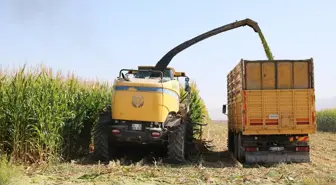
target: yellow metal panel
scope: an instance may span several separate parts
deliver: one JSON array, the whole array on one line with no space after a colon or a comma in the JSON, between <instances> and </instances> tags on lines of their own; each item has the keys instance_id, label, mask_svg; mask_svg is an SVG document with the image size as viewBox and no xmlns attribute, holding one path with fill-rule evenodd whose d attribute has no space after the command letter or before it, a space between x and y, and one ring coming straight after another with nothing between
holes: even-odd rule
<instances>
[{"instance_id":1,"label":"yellow metal panel","mask_svg":"<svg viewBox=\"0 0 336 185\"><path fill-rule=\"evenodd\" d=\"M228 118L229 128L237 132L240 131L247 135L258 134L308 134L315 133L316 129L315 107L314 80L312 59L307 60L287 60L265 61L267 60L253 61L241 60L239 64L232 69L228 75L227 89L228 101Z\"/></svg>"},{"instance_id":2,"label":"yellow metal panel","mask_svg":"<svg viewBox=\"0 0 336 185\"><path fill-rule=\"evenodd\" d=\"M246 104L247 109L246 113L247 121L244 125L243 133L246 134L267 134L286 133L282 130L292 130L287 134L294 133L314 133L316 126L313 116L315 112L314 105L314 89L308 89L302 90L294 89L289 90L246 90L247 101Z\"/></svg>"},{"instance_id":3,"label":"yellow metal panel","mask_svg":"<svg viewBox=\"0 0 336 185\"><path fill-rule=\"evenodd\" d=\"M235 96L234 96L232 100L228 105L228 114L229 120L228 124L230 125L230 128L232 128L235 130L242 129L242 97L241 93L240 93Z\"/></svg>"},{"instance_id":4,"label":"yellow metal panel","mask_svg":"<svg viewBox=\"0 0 336 185\"><path fill-rule=\"evenodd\" d=\"M308 63L306 62L296 62L292 65L294 65L294 88L297 89L304 89L309 87L309 70Z\"/></svg>"},{"instance_id":5,"label":"yellow metal panel","mask_svg":"<svg viewBox=\"0 0 336 185\"><path fill-rule=\"evenodd\" d=\"M163 106L162 112L161 116L162 114L161 120L165 120L166 119L168 114L173 111L176 112L178 112L179 108L179 100L177 95L174 96L173 93L175 92L170 91L170 93L164 93L163 98L163 102L162 106Z\"/></svg>"},{"instance_id":6,"label":"yellow metal panel","mask_svg":"<svg viewBox=\"0 0 336 185\"><path fill-rule=\"evenodd\" d=\"M254 129L244 130L243 134L246 135L264 135L281 134L310 134L315 133L315 128L308 128L304 129L301 129L303 130L297 129L271 129L273 130L267 129L262 130L258 129Z\"/></svg>"},{"instance_id":7,"label":"yellow metal panel","mask_svg":"<svg viewBox=\"0 0 336 185\"><path fill-rule=\"evenodd\" d=\"M113 93L112 102L112 119L129 120L145 121L158 122L164 122L169 112L173 111L176 112L179 110L179 82L174 80L165 83L153 82L144 80L142 81L127 82L115 81L114 85L115 89ZM135 101L141 106L134 106L134 101Z\"/></svg>"},{"instance_id":8,"label":"yellow metal panel","mask_svg":"<svg viewBox=\"0 0 336 185\"><path fill-rule=\"evenodd\" d=\"M241 128L242 122L242 95L241 93L240 93L236 95L235 98L234 102L235 106L235 119L234 117L235 121L235 128Z\"/></svg>"},{"instance_id":9,"label":"yellow metal panel","mask_svg":"<svg viewBox=\"0 0 336 185\"><path fill-rule=\"evenodd\" d=\"M245 64L246 68L246 72L245 70L246 76L246 88L250 90L254 90L261 89L261 72L260 63L254 62L256 63L250 63L250 62Z\"/></svg>"},{"instance_id":10,"label":"yellow metal panel","mask_svg":"<svg viewBox=\"0 0 336 185\"><path fill-rule=\"evenodd\" d=\"M262 89L275 89L276 82L275 77L275 63L271 62L266 62L262 63Z\"/></svg>"},{"instance_id":11,"label":"yellow metal panel","mask_svg":"<svg viewBox=\"0 0 336 185\"><path fill-rule=\"evenodd\" d=\"M112 103L112 118L115 119L126 120L149 121L156 121L161 122L165 120L162 117L162 112L164 108L162 105L163 94L158 92L142 92L122 91L117 91L113 92L114 100ZM142 96L144 102L142 107L137 108L132 105L133 98L137 96Z\"/></svg>"},{"instance_id":12,"label":"yellow metal panel","mask_svg":"<svg viewBox=\"0 0 336 185\"><path fill-rule=\"evenodd\" d=\"M277 63L278 67L277 76L278 85L278 89L291 89L292 87L293 82L292 71L292 63L290 62L281 62Z\"/></svg>"},{"instance_id":13,"label":"yellow metal panel","mask_svg":"<svg viewBox=\"0 0 336 185\"><path fill-rule=\"evenodd\" d=\"M228 75L227 78L227 88L228 108L228 120L229 128L235 129L237 126L241 126L242 124L242 115L241 111L242 107L242 90L243 84L242 86L243 80L242 64L240 61Z\"/></svg>"},{"instance_id":14,"label":"yellow metal panel","mask_svg":"<svg viewBox=\"0 0 336 185\"><path fill-rule=\"evenodd\" d=\"M265 89L263 90L274 89L302 89L313 88L314 86L313 60L311 58L307 60L272 60L274 61L266 60L256 60L252 61L246 60L242 60L242 63L244 63L244 74L243 85L245 82L244 89L247 90L258 90ZM235 71L234 68L231 72Z\"/></svg>"}]
</instances>

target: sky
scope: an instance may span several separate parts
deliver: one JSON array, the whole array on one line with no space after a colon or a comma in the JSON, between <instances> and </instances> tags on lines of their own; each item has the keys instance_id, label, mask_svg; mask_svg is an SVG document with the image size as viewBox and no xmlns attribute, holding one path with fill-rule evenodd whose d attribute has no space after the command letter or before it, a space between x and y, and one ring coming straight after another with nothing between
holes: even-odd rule
<instances>
[{"instance_id":1,"label":"sky","mask_svg":"<svg viewBox=\"0 0 336 185\"><path fill-rule=\"evenodd\" d=\"M113 81L121 68L135 68L139 65L155 65L158 60L171 49L182 42L212 29L241 19L250 18L258 22L276 59L307 59L313 57L315 64L315 81L316 97L325 99L334 97L336 92L336 85L331 85L336 78L335 64L336 29L334 8L336 1L315 1L311 0L281 1L242 1L226 1L222 0L202 1L193 0L147 1L124 0L120 1L106 0L63 0L53 1L33 0L27 1L21 0L0 0L0 68L13 68L26 63L33 66L42 63L57 70L72 71L81 77ZM252 60L267 59L258 36L250 27L242 27L207 39L185 50L174 57L170 65L178 71L184 71L191 79L196 81L201 95L207 106L212 119L226 119L221 110L222 105L226 103L226 75L242 58Z\"/></svg>"}]
</instances>

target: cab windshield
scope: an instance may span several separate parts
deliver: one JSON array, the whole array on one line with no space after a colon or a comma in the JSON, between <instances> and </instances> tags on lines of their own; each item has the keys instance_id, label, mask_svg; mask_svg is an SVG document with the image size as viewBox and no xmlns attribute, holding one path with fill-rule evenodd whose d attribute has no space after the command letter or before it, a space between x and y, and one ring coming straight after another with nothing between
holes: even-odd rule
<instances>
[{"instance_id":1,"label":"cab windshield","mask_svg":"<svg viewBox=\"0 0 336 185\"><path fill-rule=\"evenodd\" d=\"M134 77L137 78L150 78L152 72L148 71L138 71L135 75ZM166 69L165 71L164 69L163 78L167 78L171 79L173 78L173 74L172 70L168 69ZM151 68L139 68L139 70L144 70L148 69L147 70Z\"/></svg>"}]
</instances>

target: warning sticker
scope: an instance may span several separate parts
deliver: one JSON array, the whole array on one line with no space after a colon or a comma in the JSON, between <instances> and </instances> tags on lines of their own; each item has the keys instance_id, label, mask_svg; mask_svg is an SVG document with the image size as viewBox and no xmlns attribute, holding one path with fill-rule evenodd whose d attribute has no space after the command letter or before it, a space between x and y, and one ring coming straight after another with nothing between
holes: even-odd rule
<instances>
[{"instance_id":1,"label":"warning sticker","mask_svg":"<svg viewBox=\"0 0 336 185\"><path fill-rule=\"evenodd\" d=\"M278 114L269 114L269 119L278 119Z\"/></svg>"}]
</instances>

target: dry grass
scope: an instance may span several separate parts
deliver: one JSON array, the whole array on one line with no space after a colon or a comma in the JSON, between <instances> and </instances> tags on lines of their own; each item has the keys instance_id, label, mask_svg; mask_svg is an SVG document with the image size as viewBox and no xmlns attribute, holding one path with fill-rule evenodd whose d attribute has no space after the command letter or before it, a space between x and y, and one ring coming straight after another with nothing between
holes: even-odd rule
<instances>
[{"instance_id":1,"label":"dry grass","mask_svg":"<svg viewBox=\"0 0 336 185\"><path fill-rule=\"evenodd\" d=\"M222 184L306 184L310 185L317 184L336 184L336 134L326 133L317 133L311 137L312 152L311 153L312 163L308 164L283 164L268 167L266 166L243 166L233 160L227 152L226 143L227 125L223 123L212 123L207 129L204 136L213 141L216 146L213 152L203 156L201 161L197 164L191 164L183 166L169 166L158 162L151 165L142 165L141 161L133 165L123 165L118 162L112 162L108 165L90 164L92 165L83 165L72 163L64 163L56 166L36 167L31 166L25 169L23 177L29 179L23 184L125 184Z\"/></svg>"}]
</instances>

